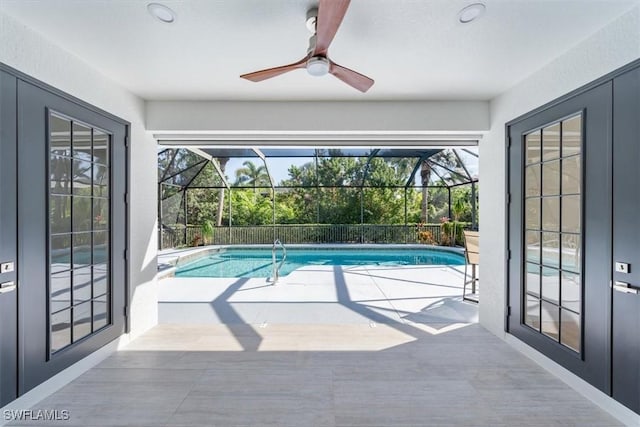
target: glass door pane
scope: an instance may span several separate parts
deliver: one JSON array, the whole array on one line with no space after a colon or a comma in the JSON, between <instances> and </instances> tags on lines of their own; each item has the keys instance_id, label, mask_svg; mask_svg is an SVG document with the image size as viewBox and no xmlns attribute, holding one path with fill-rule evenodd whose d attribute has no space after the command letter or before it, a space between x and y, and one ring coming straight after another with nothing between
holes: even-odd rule
<instances>
[{"instance_id":1,"label":"glass door pane","mask_svg":"<svg viewBox=\"0 0 640 427\"><path fill-rule=\"evenodd\" d=\"M109 161L110 135L102 131L63 115L51 112L49 116L50 176L49 244L50 248L49 296L50 352L54 353L67 347L109 324L110 267L108 261L110 220L109 216L110 198Z\"/></svg>"},{"instance_id":2,"label":"glass door pane","mask_svg":"<svg viewBox=\"0 0 640 427\"><path fill-rule=\"evenodd\" d=\"M524 315L523 323L575 352L581 352L581 307L582 295L581 264L581 235L582 213L581 198L582 178L581 174L582 116L578 114L525 135L525 217L526 237L524 241L525 265L526 270L523 298Z\"/></svg>"}]
</instances>

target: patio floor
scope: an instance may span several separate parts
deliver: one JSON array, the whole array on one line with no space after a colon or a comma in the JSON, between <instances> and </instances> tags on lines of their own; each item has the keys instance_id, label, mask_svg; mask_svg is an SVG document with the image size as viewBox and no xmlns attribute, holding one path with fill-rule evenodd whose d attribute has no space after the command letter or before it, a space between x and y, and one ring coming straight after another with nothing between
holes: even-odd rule
<instances>
[{"instance_id":1,"label":"patio floor","mask_svg":"<svg viewBox=\"0 0 640 427\"><path fill-rule=\"evenodd\" d=\"M456 269L431 267L427 270L335 267L290 274L274 287L260 279L242 279L224 283L211 279L164 279L160 284L162 323L40 403L34 409L68 409L70 421L30 423L34 425L115 426L463 426L616 426L620 423L546 371L477 324L477 306L461 302L461 275Z\"/></svg>"},{"instance_id":2,"label":"patio floor","mask_svg":"<svg viewBox=\"0 0 640 427\"><path fill-rule=\"evenodd\" d=\"M449 325L478 322L477 305L461 301L464 266L420 266L306 266L280 278L275 286L266 278L227 279L223 278L167 278L160 281L159 290L159 323L201 323L254 324L261 325L275 323L304 324L336 324L411 323Z\"/></svg>"},{"instance_id":3,"label":"patio floor","mask_svg":"<svg viewBox=\"0 0 640 427\"><path fill-rule=\"evenodd\" d=\"M423 426L615 426L619 423L573 390L476 324L437 334L408 325L281 325L254 326L246 325L163 325L158 326L39 404L36 409L67 409L72 419L55 423L37 422L32 425L120 426Z\"/></svg>"}]
</instances>

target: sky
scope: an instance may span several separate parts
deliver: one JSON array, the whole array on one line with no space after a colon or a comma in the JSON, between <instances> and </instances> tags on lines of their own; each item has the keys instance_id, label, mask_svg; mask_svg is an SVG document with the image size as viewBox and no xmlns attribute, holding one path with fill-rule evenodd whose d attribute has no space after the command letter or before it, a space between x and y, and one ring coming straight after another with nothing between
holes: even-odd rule
<instances>
[{"instance_id":1,"label":"sky","mask_svg":"<svg viewBox=\"0 0 640 427\"><path fill-rule=\"evenodd\" d=\"M305 157L289 158L269 157L267 161L269 172L274 179L277 185L283 180L289 178L288 170L291 165L301 166L308 162L313 161L313 158ZM261 159L257 157L253 158L231 158L227 164L226 169L226 174L229 178L229 182L234 182L236 178L235 173L236 170L243 167L243 162L248 160L253 162L257 166L264 165Z\"/></svg>"},{"instance_id":2,"label":"sky","mask_svg":"<svg viewBox=\"0 0 640 427\"><path fill-rule=\"evenodd\" d=\"M282 181L289 178L288 170L291 165L301 166L309 162L313 162L313 157L267 157L267 167L277 186ZM230 183L235 182L236 178L235 170L242 168L245 161L252 161L256 166L260 166L264 164L262 160L258 157L247 157L237 158L231 157L226 166L226 174ZM476 158L462 150L457 150L462 159L467 165L469 172L472 176L478 176L478 163ZM475 147L465 147L465 149L478 155L478 149ZM417 181L415 185L420 185Z\"/></svg>"}]
</instances>

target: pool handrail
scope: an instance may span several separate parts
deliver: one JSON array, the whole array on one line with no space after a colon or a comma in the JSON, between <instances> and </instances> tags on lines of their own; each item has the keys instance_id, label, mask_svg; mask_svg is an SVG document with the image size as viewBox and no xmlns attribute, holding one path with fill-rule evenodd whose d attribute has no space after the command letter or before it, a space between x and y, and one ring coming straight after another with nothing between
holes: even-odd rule
<instances>
[{"instance_id":1,"label":"pool handrail","mask_svg":"<svg viewBox=\"0 0 640 427\"><path fill-rule=\"evenodd\" d=\"M279 276L279 271L286 259L287 255L287 251L285 246L279 239L275 239L273 244L272 251L272 261L273 265L272 270L273 271L272 275L274 284L278 282ZM282 259L279 264L276 264L276 250L278 246L282 248L283 254Z\"/></svg>"}]
</instances>

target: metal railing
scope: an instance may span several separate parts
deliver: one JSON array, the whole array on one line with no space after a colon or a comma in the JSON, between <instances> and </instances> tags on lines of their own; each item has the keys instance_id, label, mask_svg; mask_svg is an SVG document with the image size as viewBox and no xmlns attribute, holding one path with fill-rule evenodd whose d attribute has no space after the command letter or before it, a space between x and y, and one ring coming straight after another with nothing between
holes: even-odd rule
<instances>
[{"instance_id":1,"label":"metal railing","mask_svg":"<svg viewBox=\"0 0 640 427\"><path fill-rule=\"evenodd\" d=\"M272 244L274 240L274 235L279 236L279 240L288 244L358 243L389 243L400 244L407 243L450 244L440 224L377 225L376 224L282 224L280 225L215 227L213 235L207 237L206 244L217 245L231 245ZM199 226L176 225L171 227L163 227L162 234L162 248L168 248L197 246L205 243L202 238L202 232ZM468 228L468 224L464 224L463 228Z\"/></svg>"},{"instance_id":2,"label":"metal railing","mask_svg":"<svg viewBox=\"0 0 640 427\"><path fill-rule=\"evenodd\" d=\"M282 242L278 238L273 242L272 253L272 272L273 284L276 284L279 278L279 273L280 269L286 260L287 254L286 248ZM283 250L283 254L282 258L279 264L276 263L277 259L276 258L276 251L279 246Z\"/></svg>"}]
</instances>

